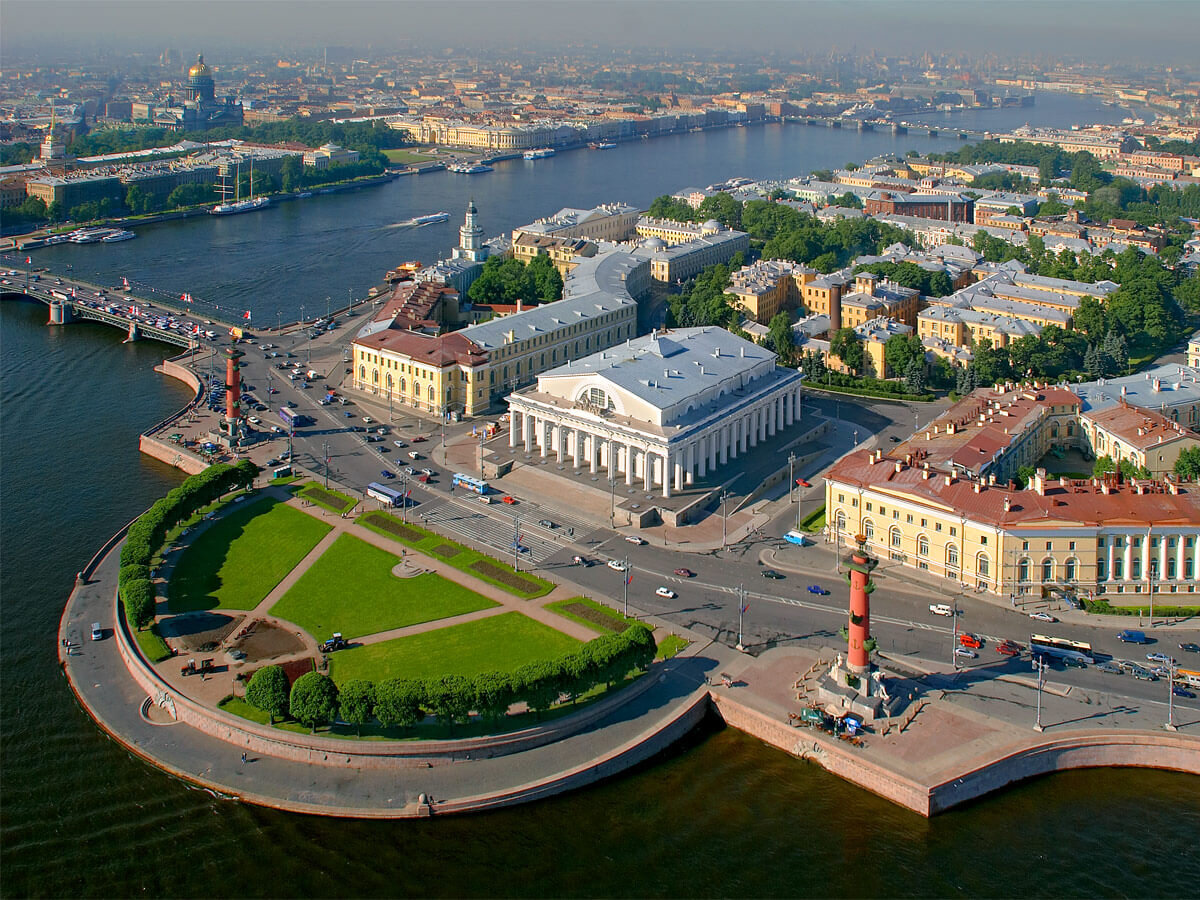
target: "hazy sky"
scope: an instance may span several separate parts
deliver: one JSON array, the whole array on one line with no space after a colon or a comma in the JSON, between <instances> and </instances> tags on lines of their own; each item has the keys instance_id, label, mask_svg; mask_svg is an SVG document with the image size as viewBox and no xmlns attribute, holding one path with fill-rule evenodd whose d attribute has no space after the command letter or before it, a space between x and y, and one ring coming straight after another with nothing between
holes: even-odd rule
<instances>
[{"instance_id":1,"label":"hazy sky","mask_svg":"<svg viewBox=\"0 0 1200 900\"><path fill-rule=\"evenodd\" d=\"M291 0L5 0L0 5L0 52L11 53L33 46L50 55L58 48L148 49L167 46L189 52L201 48L217 59L222 48L249 47L306 49L328 44L383 50L410 40L434 49L492 45L518 45L549 50L564 42L658 48L741 48L750 56L760 49L818 52L831 46L843 51L893 53L962 50L972 54L1027 54L1077 56L1127 63L1139 59L1195 65L1200 52L1200 3L1196 0L1056 2L1041 0L957 0L953 2L782 0L773 3L756 0L593 0L430 2L339 0L300 2Z\"/></svg>"}]
</instances>

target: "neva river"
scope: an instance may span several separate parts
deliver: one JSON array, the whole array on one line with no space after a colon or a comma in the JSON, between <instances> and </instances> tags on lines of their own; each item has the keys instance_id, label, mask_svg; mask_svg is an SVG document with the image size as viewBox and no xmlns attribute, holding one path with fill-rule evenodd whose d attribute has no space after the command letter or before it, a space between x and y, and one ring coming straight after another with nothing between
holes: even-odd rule
<instances>
[{"instance_id":1,"label":"neva river","mask_svg":"<svg viewBox=\"0 0 1200 900\"><path fill-rule=\"evenodd\" d=\"M7 303L0 307L0 540L2 769L0 892L5 896L585 896L1188 896L1200 879L1200 856L1189 847L1200 830L1200 778L1156 772L1098 770L1046 777L928 822L736 732L710 728L624 778L539 804L474 817L402 823L335 821L281 813L214 799L147 766L110 741L75 704L55 661L56 625L74 574L109 535L179 481L178 473L139 455L134 435L184 403L183 389L149 369L168 351L152 343L122 345L118 331L90 324L51 331L41 305ZM736 176L787 176L892 150L946 148L959 142L773 125L642 142L606 152L580 151L533 163L512 162L484 176L435 175L404 178L380 189L304 201L240 217L201 219L144 230L137 241L37 251L46 264L139 281L253 308L257 321L324 307L325 297L361 296L388 268L410 258L432 261L455 243L457 222L418 230L388 227L413 215L445 209L456 218L473 196L491 235L559 209L613 200L644 204L658 194ZM1036 109L971 115L996 119L962 126L1006 129L1025 122L1093 121L1112 110L1080 107L1078 99L1042 95Z\"/></svg>"}]
</instances>

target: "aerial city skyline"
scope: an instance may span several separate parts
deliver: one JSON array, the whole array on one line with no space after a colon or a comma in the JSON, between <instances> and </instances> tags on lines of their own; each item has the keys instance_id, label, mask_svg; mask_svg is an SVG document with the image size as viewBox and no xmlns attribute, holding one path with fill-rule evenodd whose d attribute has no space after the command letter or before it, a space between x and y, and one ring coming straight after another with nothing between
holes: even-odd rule
<instances>
[{"instance_id":1,"label":"aerial city skyline","mask_svg":"<svg viewBox=\"0 0 1200 900\"><path fill-rule=\"evenodd\" d=\"M0 9L0 395L5 605L5 895L252 895L608 896L1179 895L1200 876L1200 858L1111 823L1139 821L1152 836L1195 832L1200 817L1200 79L1193 46L1200 15L1191 4L702 3L13 4ZM1069 840L1073 852L1048 869L1027 863ZM862 842L873 850L847 868L844 847Z\"/></svg>"}]
</instances>

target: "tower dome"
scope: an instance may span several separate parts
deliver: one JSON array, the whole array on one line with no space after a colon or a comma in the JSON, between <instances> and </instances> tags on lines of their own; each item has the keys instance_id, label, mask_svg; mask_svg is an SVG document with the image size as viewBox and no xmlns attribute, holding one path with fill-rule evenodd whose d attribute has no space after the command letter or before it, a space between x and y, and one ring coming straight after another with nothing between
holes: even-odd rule
<instances>
[{"instance_id":1,"label":"tower dome","mask_svg":"<svg viewBox=\"0 0 1200 900\"><path fill-rule=\"evenodd\" d=\"M189 79L204 78L211 78L211 69L203 62L203 54L198 54L197 63L188 69L188 75Z\"/></svg>"},{"instance_id":2,"label":"tower dome","mask_svg":"<svg viewBox=\"0 0 1200 900\"><path fill-rule=\"evenodd\" d=\"M187 99L195 101L200 100L215 100L215 85L210 68L204 63L203 54L199 54L195 65L191 66L188 71L186 91Z\"/></svg>"}]
</instances>

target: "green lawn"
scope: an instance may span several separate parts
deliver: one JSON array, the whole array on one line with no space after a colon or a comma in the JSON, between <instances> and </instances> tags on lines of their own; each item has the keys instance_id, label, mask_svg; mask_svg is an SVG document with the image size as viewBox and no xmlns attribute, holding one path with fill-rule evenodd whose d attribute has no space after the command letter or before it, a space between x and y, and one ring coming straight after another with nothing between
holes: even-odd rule
<instances>
[{"instance_id":1,"label":"green lawn","mask_svg":"<svg viewBox=\"0 0 1200 900\"><path fill-rule=\"evenodd\" d=\"M184 550L171 579L168 592L170 612L175 613L213 609L249 610L255 607L328 533L330 526L273 498L263 497L226 513Z\"/></svg>"},{"instance_id":2,"label":"green lawn","mask_svg":"<svg viewBox=\"0 0 1200 900\"><path fill-rule=\"evenodd\" d=\"M420 526L405 522L393 515L375 511L360 516L357 521L366 528L421 552L523 599L532 599L549 593L554 588L554 584L529 572L514 573L509 562L503 562Z\"/></svg>"},{"instance_id":3,"label":"green lawn","mask_svg":"<svg viewBox=\"0 0 1200 900\"><path fill-rule=\"evenodd\" d=\"M690 642L683 638L673 634L669 634L660 641L658 645L655 658L659 660L663 660L672 658L688 646Z\"/></svg>"},{"instance_id":4,"label":"green lawn","mask_svg":"<svg viewBox=\"0 0 1200 900\"><path fill-rule=\"evenodd\" d=\"M264 711L252 706L242 698L230 696L219 702L218 707L226 712L249 720L264 725L268 724L269 718L268 714Z\"/></svg>"},{"instance_id":5,"label":"green lawn","mask_svg":"<svg viewBox=\"0 0 1200 900\"><path fill-rule=\"evenodd\" d=\"M296 494L315 504L338 514L349 512L358 502L355 498L342 492L326 488L314 482L310 482L300 489Z\"/></svg>"},{"instance_id":6,"label":"green lawn","mask_svg":"<svg viewBox=\"0 0 1200 900\"><path fill-rule=\"evenodd\" d=\"M417 164L434 161L437 158L424 153L417 153L404 149L386 149L382 151L387 158L391 163L407 165L416 163Z\"/></svg>"},{"instance_id":7,"label":"green lawn","mask_svg":"<svg viewBox=\"0 0 1200 900\"><path fill-rule=\"evenodd\" d=\"M602 634L619 633L629 626L638 622L636 618L627 618L617 611L585 597L576 597L547 604L545 608Z\"/></svg>"},{"instance_id":8,"label":"green lawn","mask_svg":"<svg viewBox=\"0 0 1200 900\"><path fill-rule=\"evenodd\" d=\"M338 652L331 657L331 677L340 684L352 679L361 678L377 682L395 677L421 678L452 674L469 676L490 671L511 671L530 662L558 657L581 646L581 642L516 612L511 612L429 632Z\"/></svg>"},{"instance_id":9,"label":"green lawn","mask_svg":"<svg viewBox=\"0 0 1200 900\"><path fill-rule=\"evenodd\" d=\"M152 625L149 629L141 630L130 627L136 642L142 654L152 663L158 663L170 658L172 654L171 650L164 640L159 634L156 625Z\"/></svg>"},{"instance_id":10,"label":"green lawn","mask_svg":"<svg viewBox=\"0 0 1200 900\"><path fill-rule=\"evenodd\" d=\"M401 561L398 557L352 536L343 534L329 548L270 610L271 614L292 622L308 631L316 640L324 640L337 631L350 638L467 613L496 606L495 602L439 575L428 573L409 578L395 577L390 571Z\"/></svg>"}]
</instances>

